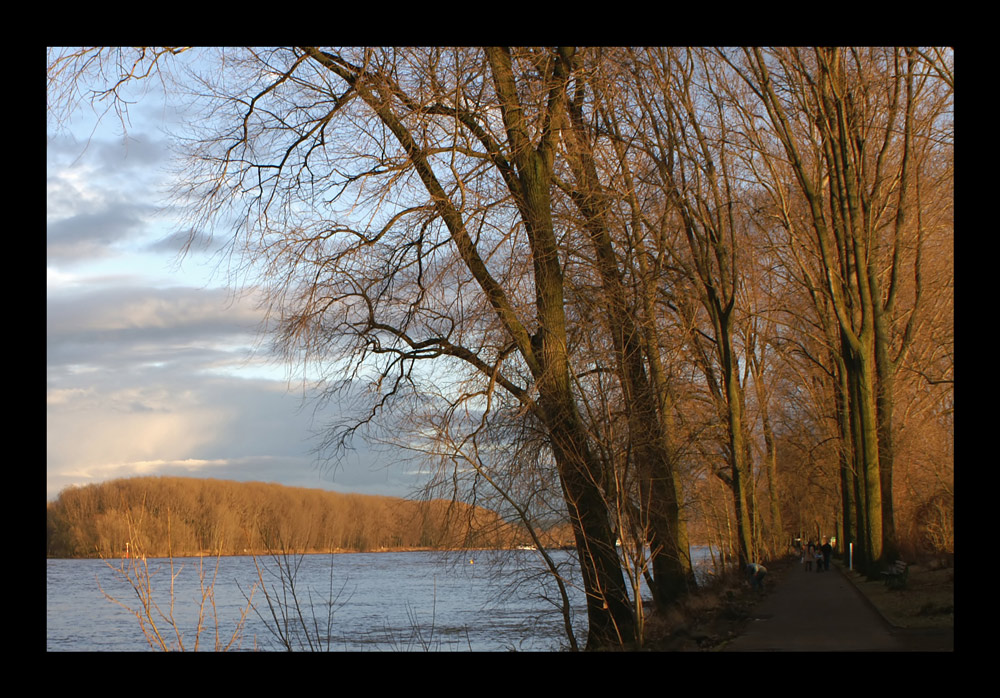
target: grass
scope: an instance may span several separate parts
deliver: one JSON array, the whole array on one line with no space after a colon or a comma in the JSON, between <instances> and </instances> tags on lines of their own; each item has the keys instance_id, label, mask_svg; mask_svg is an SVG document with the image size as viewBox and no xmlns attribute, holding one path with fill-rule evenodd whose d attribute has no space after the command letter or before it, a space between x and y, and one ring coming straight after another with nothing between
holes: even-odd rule
<instances>
[{"instance_id":1,"label":"grass","mask_svg":"<svg viewBox=\"0 0 1000 698\"><path fill-rule=\"evenodd\" d=\"M880 580L870 581L857 572L844 570L845 574L894 627L913 630L954 629L954 568L933 562L910 565L906 587L899 590L890 589Z\"/></svg>"},{"instance_id":2,"label":"grass","mask_svg":"<svg viewBox=\"0 0 1000 698\"><path fill-rule=\"evenodd\" d=\"M645 649L651 651L710 652L718 650L742 632L751 615L752 609L761 598L760 593L751 590L740 575L730 575L716 580L714 585L696 591L662 615L652 615L647 622Z\"/></svg>"}]
</instances>

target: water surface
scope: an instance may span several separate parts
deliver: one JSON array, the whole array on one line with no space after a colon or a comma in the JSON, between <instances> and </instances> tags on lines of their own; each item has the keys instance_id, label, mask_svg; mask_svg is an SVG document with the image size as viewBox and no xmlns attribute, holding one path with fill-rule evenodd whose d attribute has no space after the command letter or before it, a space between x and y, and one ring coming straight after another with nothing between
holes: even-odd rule
<instances>
[{"instance_id":1,"label":"water surface","mask_svg":"<svg viewBox=\"0 0 1000 698\"><path fill-rule=\"evenodd\" d=\"M569 647L557 589L550 574L544 574L537 551L479 551L471 553L414 552L299 556L280 559L263 557L183 558L148 560L153 618L166 646L175 649L199 649L284 650L284 638L295 648L346 651L555 651ZM146 592L146 585L133 586L103 560L47 560L47 650L52 651L139 651L152 649L135 612L144 610L139 594ZM586 631L584 594L573 582L580 579L570 553L552 551L568 582L575 634L582 646ZM242 631L236 632L244 615Z\"/></svg>"}]
</instances>

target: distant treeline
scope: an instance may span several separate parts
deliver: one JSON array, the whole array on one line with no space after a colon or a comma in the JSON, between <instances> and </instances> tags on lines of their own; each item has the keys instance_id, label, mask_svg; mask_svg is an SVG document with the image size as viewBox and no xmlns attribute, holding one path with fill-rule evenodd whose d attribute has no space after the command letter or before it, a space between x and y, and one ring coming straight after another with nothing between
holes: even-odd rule
<instances>
[{"instance_id":1,"label":"distant treeline","mask_svg":"<svg viewBox=\"0 0 1000 698\"><path fill-rule=\"evenodd\" d=\"M272 550L307 552L399 550L420 548L443 549L510 547L530 542L526 533L490 510L445 500L417 501L389 497L338 493L255 482L247 483L206 479L163 477L138 477L62 490L56 501L47 504L47 553L49 557L119 556L138 549L148 556L257 553ZM561 545L568 542L551 533L546 536L546 545Z\"/></svg>"}]
</instances>

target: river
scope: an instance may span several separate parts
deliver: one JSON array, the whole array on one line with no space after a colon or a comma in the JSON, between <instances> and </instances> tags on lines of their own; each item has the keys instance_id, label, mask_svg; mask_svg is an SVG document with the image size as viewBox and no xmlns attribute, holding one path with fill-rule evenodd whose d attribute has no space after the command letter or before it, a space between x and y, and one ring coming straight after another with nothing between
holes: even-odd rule
<instances>
[{"instance_id":1,"label":"river","mask_svg":"<svg viewBox=\"0 0 1000 698\"><path fill-rule=\"evenodd\" d=\"M366 553L298 556L281 560L267 557L179 558L148 560L153 618L167 648L190 650L284 650L289 643L294 649L347 651L558 651L569 645L558 602L559 594L551 575L543 574L537 551L510 551ZM151 624L144 628L133 612L144 609L136 588L103 560L52 560L47 560L47 616L46 647L48 651L150 651ZM583 591L569 587L574 630L581 647L587 630ZM580 579L570 553L552 551L567 580ZM695 560L704 563L707 549L693 549ZM203 590L213 591L202 605Z\"/></svg>"}]
</instances>

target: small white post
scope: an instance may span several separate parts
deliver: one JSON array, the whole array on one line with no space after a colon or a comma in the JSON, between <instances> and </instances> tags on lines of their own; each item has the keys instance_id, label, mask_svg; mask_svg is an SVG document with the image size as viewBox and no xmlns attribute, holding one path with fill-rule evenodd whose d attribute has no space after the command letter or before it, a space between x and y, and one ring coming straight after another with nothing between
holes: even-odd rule
<instances>
[{"instance_id":1,"label":"small white post","mask_svg":"<svg viewBox=\"0 0 1000 698\"><path fill-rule=\"evenodd\" d=\"M853 542L849 543L849 548L848 569L851 570L853 569Z\"/></svg>"}]
</instances>

